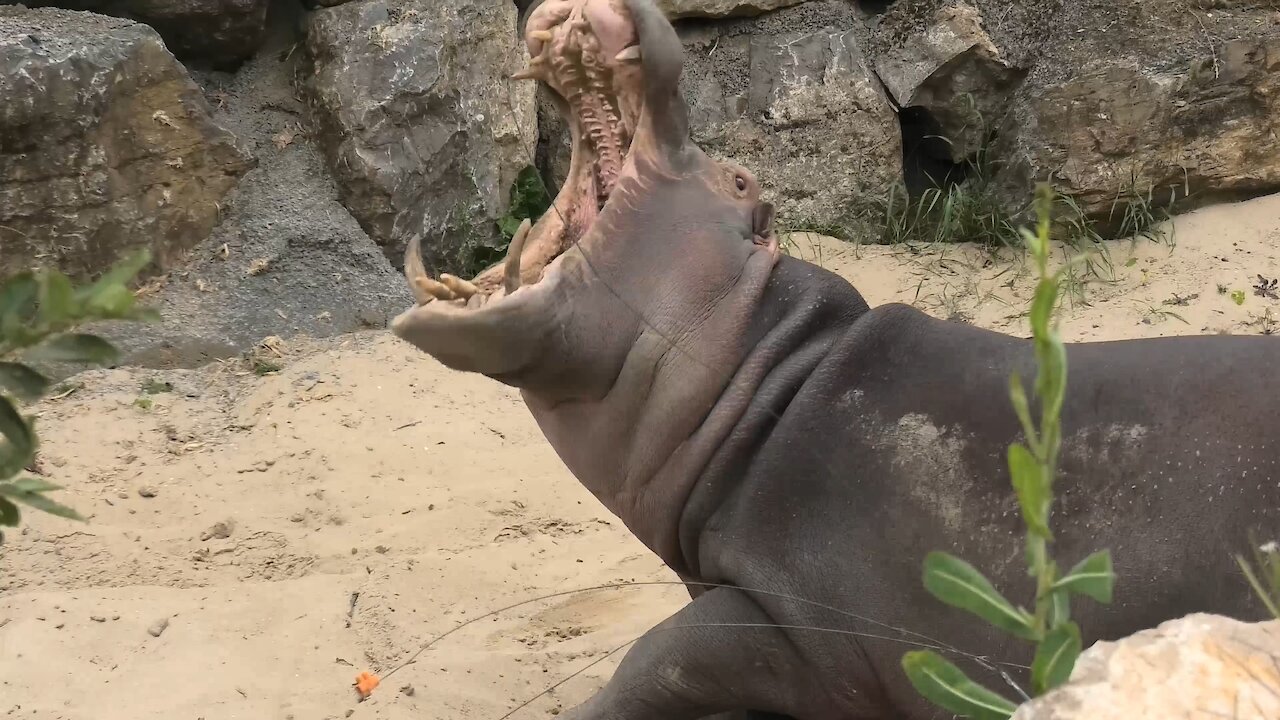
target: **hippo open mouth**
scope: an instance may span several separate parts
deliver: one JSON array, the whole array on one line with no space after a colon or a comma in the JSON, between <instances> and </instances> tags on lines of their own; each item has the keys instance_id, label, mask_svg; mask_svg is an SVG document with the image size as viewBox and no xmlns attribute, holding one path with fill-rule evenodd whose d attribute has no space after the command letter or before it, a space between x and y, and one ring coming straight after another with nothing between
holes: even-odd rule
<instances>
[{"instance_id":1,"label":"hippo open mouth","mask_svg":"<svg viewBox=\"0 0 1280 720\"><path fill-rule=\"evenodd\" d=\"M512 77L545 82L555 93L555 102L570 125L572 156L569 174L553 205L535 225L526 220L515 233L505 260L487 269L469 281L447 274L433 280L424 269L418 238L411 241L406 254L405 271L419 306L430 303L435 311L476 310L541 281L550 265L587 233L603 211L625 173L630 172L628 161L644 101L642 55L637 32L623 0L546 0L528 18L525 39L531 59L528 67Z\"/></svg>"}]
</instances>

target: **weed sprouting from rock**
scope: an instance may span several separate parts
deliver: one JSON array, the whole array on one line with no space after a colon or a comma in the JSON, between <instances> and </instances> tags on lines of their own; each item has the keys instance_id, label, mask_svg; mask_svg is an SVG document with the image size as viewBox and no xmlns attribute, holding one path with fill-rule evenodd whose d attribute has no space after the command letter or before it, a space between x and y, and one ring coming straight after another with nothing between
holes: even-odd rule
<instances>
[{"instance_id":1,"label":"weed sprouting from rock","mask_svg":"<svg viewBox=\"0 0 1280 720\"><path fill-rule=\"evenodd\" d=\"M1053 316L1066 268L1048 272L1054 193L1046 183L1037 187L1035 205L1038 220L1035 232L1024 230L1020 233L1035 261L1039 276L1029 315L1038 370L1032 393L1039 410L1038 424L1033 418L1031 404L1020 377L1016 373L1010 380L1010 398L1022 427L1025 443L1013 442L1007 456L1012 483L1026 528L1025 555L1029 574L1035 581L1034 603L1030 611L1010 602L972 565L945 552L931 552L924 561L924 584L930 593L947 604L964 609L1000 629L1036 645L1031 671L1032 693L1038 696L1067 681L1082 649L1081 630L1070 618L1070 596L1085 596L1109 604L1115 578L1109 551L1103 550L1086 557L1063 575L1049 553L1052 492L1061 443L1060 415L1065 396L1067 368L1065 347L1056 330ZM1010 718L1017 705L969 679L962 670L932 651L915 651L903 656L903 668L915 688L927 699L960 716L981 720Z\"/></svg>"}]
</instances>

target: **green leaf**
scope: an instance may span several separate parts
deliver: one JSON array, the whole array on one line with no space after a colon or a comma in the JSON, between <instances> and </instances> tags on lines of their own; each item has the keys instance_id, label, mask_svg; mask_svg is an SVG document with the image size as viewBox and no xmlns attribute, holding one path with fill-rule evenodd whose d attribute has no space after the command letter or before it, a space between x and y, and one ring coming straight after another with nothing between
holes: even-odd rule
<instances>
[{"instance_id":1,"label":"green leaf","mask_svg":"<svg viewBox=\"0 0 1280 720\"><path fill-rule=\"evenodd\" d=\"M1115 577L1109 550L1103 550L1090 555L1075 566L1051 587L1055 590L1063 590L1075 594L1085 595L1105 604L1109 604L1112 600Z\"/></svg>"},{"instance_id":2,"label":"green leaf","mask_svg":"<svg viewBox=\"0 0 1280 720\"><path fill-rule=\"evenodd\" d=\"M1254 569L1242 555L1237 554L1236 559L1246 578L1256 595L1273 617L1280 621L1280 606L1276 603L1280 597L1273 598L1271 593L1260 579Z\"/></svg>"},{"instance_id":3,"label":"green leaf","mask_svg":"<svg viewBox=\"0 0 1280 720\"><path fill-rule=\"evenodd\" d=\"M1034 694L1038 696L1060 685L1068 680L1082 649L1081 633L1076 623L1068 622L1052 628L1037 648L1032 665L1032 681Z\"/></svg>"},{"instance_id":4,"label":"green leaf","mask_svg":"<svg viewBox=\"0 0 1280 720\"><path fill-rule=\"evenodd\" d=\"M88 299L87 307L94 317L113 319L128 315L136 302L136 298L126 285L112 285L101 289Z\"/></svg>"},{"instance_id":5,"label":"green leaf","mask_svg":"<svg viewBox=\"0 0 1280 720\"><path fill-rule=\"evenodd\" d=\"M924 583L927 590L940 600L950 605L966 610L1019 637L1034 639L1033 618L1024 611L1013 607L990 583L978 570L968 563L945 552L935 551L928 554L924 564Z\"/></svg>"},{"instance_id":6,"label":"green leaf","mask_svg":"<svg viewBox=\"0 0 1280 720\"><path fill-rule=\"evenodd\" d=\"M1058 283L1046 280L1040 282L1035 292L1029 317L1033 332L1037 336L1041 336L1047 333L1052 316L1057 300L1059 287Z\"/></svg>"},{"instance_id":7,"label":"green leaf","mask_svg":"<svg viewBox=\"0 0 1280 720\"><path fill-rule=\"evenodd\" d=\"M76 315L76 305L72 283L65 275L55 269L46 269L39 274L39 313L42 323L50 327L72 320Z\"/></svg>"},{"instance_id":8,"label":"green leaf","mask_svg":"<svg viewBox=\"0 0 1280 720\"><path fill-rule=\"evenodd\" d=\"M151 260L151 251L144 247L132 254L121 259L91 285L79 291L82 300L91 307L100 308L110 305L106 298L117 294L113 288L125 288Z\"/></svg>"},{"instance_id":9,"label":"green leaf","mask_svg":"<svg viewBox=\"0 0 1280 720\"><path fill-rule=\"evenodd\" d=\"M24 504L47 513L61 517L81 521L85 519L74 510L50 499L37 490L25 490L20 487L21 481L13 483L0 484L0 495L15 502Z\"/></svg>"},{"instance_id":10,"label":"green leaf","mask_svg":"<svg viewBox=\"0 0 1280 720\"><path fill-rule=\"evenodd\" d=\"M913 651L905 654L902 661L903 668L911 683L922 696L939 706L955 714L975 720L1004 720L1010 717L1016 709L1016 705L997 694L973 682L957 667L932 651Z\"/></svg>"},{"instance_id":11,"label":"green leaf","mask_svg":"<svg viewBox=\"0 0 1280 720\"><path fill-rule=\"evenodd\" d=\"M1032 423L1027 396L1021 378L1015 371L1010 378L1010 397L1016 413L1022 425L1023 431L1029 444L1033 446L1038 446L1040 442L1038 434Z\"/></svg>"},{"instance_id":12,"label":"green leaf","mask_svg":"<svg viewBox=\"0 0 1280 720\"><path fill-rule=\"evenodd\" d=\"M27 356L32 359L47 361L103 364L113 362L118 356L118 351L107 341L97 336L78 333L71 333L58 336L30 351Z\"/></svg>"},{"instance_id":13,"label":"green leaf","mask_svg":"<svg viewBox=\"0 0 1280 720\"><path fill-rule=\"evenodd\" d=\"M4 280L0 288L0 317L5 317L13 315L25 315L29 313L38 290L38 284L32 272L26 271L12 276Z\"/></svg>"},{"instance_id":14,"label":"green leaf","mask_svg":"<svg viewBox=\"0 0 1280 720\"><path fill-rule=\"evenodd\" d=\"M1024 518L1029 530L1046 539L1052 539L1047 523L1047 515L1049 507L1049 489L1044 479L1044 474L1039 462L1023 444L1015 443L1008 447L1008 464L1012 481Z\"/></svg>"},{"instance_id":15,"label":"green leaf","mask_svg":"<svg viewBox=\"0 0 1280 720\"><path fill-rule=\"evenodd\" d=\"M0 339L12 345L26 345L33 332L26 327L34 313L35 301L38 290L38 284L33 273L23 272L11 277L0 284Z\"/></svg>"},{"instance_id":16,"label":"green leaf","mask_svg":"<svg viewBox=\"0 0 1280 720\"><path fill-rule=\"evenodd\" d=\"M1051 592L1049 598L1049 607L1046 619L1047 625L1051 628L1069 621L1070 615L1070 607L1069 594L1064 590L1060 590Z\"/></svg>"},{"instance_id":17,"label":"green leaf","mask_svg":"<svg viewBox=\"0 0 1280 720\"><path fill-rule=\"evenodd\" d=\"M25 401L33 401L38 399L44 394L48 387L48 380L41 374L22 364L0 361L0 391L7 391L19 399Z\"/></svg>"},{"instance_id":18,"label":"green leaf","mask_svg":"<svg viewBox=\"0 0 1280 720\"><path fill-rule=\"evenodd\" d=\"M62 487L39 478L31 477L25 477L4 485L0 487L8 488L14 491L26 493L31 492L41 492L54 491L63 489ZM1 495L6 493L0 492Z\"/></svg>"},{"instance_id":19,"label":"green leaf","mask_svg":"<svg viewBox=\"0 0 1280 720\"><path fill-rule=\"evenodd\" d=\"M0 496L0 526L11 527L16 527L20 521L21 515L19 508L13 503Z\"/></svg>"},{"instance_id":20,"label":"green leaf","mask_svg":"<svg viewBox=\"0 0 1280 720\"><path fill-rule=\"evenodd\" d=\"M35 452L36 438L29 424L21 415L11 401L0 395L0 433L6 442L0 442L0 478L7 478L15 475L29 464Z\"/></svg>"}]
</instances>

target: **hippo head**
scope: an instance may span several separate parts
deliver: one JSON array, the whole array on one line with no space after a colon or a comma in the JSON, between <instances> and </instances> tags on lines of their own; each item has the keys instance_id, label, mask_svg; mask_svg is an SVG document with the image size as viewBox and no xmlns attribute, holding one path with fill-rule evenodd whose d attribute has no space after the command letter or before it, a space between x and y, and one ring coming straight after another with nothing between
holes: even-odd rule
<instances>
[{"instance_id":1,"label":"hippo head","mask_svg":"<svg viewBox=\"0 0 1280 720\"><path fill-rule=\"evenodd\" d=\"M468 281L445 274L434 280L425 272L416 240L410 244L404 267L418 304L393 320L392 331L453 369L483 373L524 389L552 386L588 393L605 390L645 327L673 337L691 339L710 310L742 281L747 266L772 267L778 248L771 229L773 208L760 200L758 181L746 169L711 159L689 140L688 113L678 89L684 50L671 24L650 0L545 0L527 17L525 39L532 61L515 77L543 82L550 87L571 131L572 157L569 175L551 207L535 224L525 221L515 235L505 260Z\"/></svg>"}]
</instances>

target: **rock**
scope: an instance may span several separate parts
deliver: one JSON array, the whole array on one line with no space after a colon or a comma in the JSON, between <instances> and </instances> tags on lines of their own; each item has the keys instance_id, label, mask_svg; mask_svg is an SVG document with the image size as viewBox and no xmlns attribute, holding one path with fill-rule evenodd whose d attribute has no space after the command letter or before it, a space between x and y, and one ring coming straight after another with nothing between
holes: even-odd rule
<instances>
[{"instance_id":1,"label":"rock","mask_svg":"<svg viewBox=\"0 0 1280 720\"><path fill-rule=\"evenodd\" d=\"M429 270L464 273L499 256L493 250L504 242L495 221L508 209L510 189L520 171L531 164L538 136L533 83L510 81L509 76L525 66L525 50L516 33L517 9L510 0L369 0L317 11L308 20L306 46L314 67L308 87L317 134L340 186L343 201L369 235L381 245L393 263L400 263L409 237L422 233Z\"/></svg>"},{"instance_id":2,"label":"rock","mask_svg":"<svg viewBox=\"0 0 1280 720\"><path fill-rule=\"evenodd\" d=\"M201 541L207 541L211 539L228 539L234 530L234 521L229 520L218 522L202 532L200 537Z\"/></svg>"},{"instance_id":3,"label":"rock","mask_svg":"<svg viewBox=\"0 0 1280 720\"><path fill-rule=\"evenodd\" d=\"M1116 642L1098 642L1081 655L1067 684L1019 708L1011 720L1129 720L1133 718L1166 718L1219 717L1240 720L1272 720L1280 716L1280 621L1250 624L1220 616L1196 614L1165 623Z\"/></svg>"},{"instance_id":4,"label":"rock","mask_svg":"<svg viewBox=\"0 0 1280 720\"><path fill-rule=\"evenodd\" d=\"M901 179L901 146L896 113L863 56L856 13L847 2L825 0L778 11L758 18L697 25L683 30L687 53L682 89L689 104L694 140L711 155L740 162L758 176L768 198L777 205L780 226L823 231L844 236L859 236L873 223L889 192Z\"/></svg>"},{"instance_id":5,"label":"rock","mask_svg":"<svg viewBox=\"0 0 1280 720\"><path fill-rule=\"evenodd\" d=\"M160 637L165 631L169 625L169 618L165 617L158 620L148 627L147 632L153 637Z\"/></svg>"},{"instance_id":6,"label":"rock","mask_svg":"<svg viewBox=\"0 0 1280 720\"><path fill-rule=\"evenodd\" d=\"M153 498L157 496L158 490L152 486L143 486L138 491L139 496L146 498Z\"/></svg>"},{"instance_id":7,"label":"rock","mask_svg":"<svg viewBox=\"0 0 1280 720\"><path fill-rule=\"evenodd\" d=\"M753 16L806 2L806 0L657 0L657 5L672 19L695 17L702 18L719 18L737 16Z\"/></svg>"},{"instance_id":8,"label":"rock","mask_svg":"<svg viewBox=\"0 0 1280 720\"><path fill-rule=\"evenodd\" d=\"M361 329L364 313L371 309L389 315L413 302L403 278L340 202L338 189L304 119L306 107L299 97L295 82L307 69L297 34L306 17L300 3L275 4L262 50L232 74L214 71L195 74L214 110L216 119L254 150L258 166L244 175L235 191L221 204L221 222L210 237L197 247L180 273L172 273L147 303L162 314L159 322L114 324L86 329L106 336L121 350L123 363L157 368L192 367L250 352L265 336L323 338ZM252 276L246 271L258 258L266 258L266 270Z\"/></svg>"},{"instance_id":9,"label":"rock","mask_svg":"<svg viewBox=\"0 0 1280 720\"><path fill-rule=\"evenodd\" d=\"M1012 97L991 156L1001 169L998 178L1011 208L1026 202L1034 182L1050 176L1110 233L1133 231L1117 225L1125 213L1116 198L1150 196L1157 208L1190 209L1210 202L1240 199L1280 189L1280 152L1275 151L1280 125L1280 15L1244 5L1227 12L1199 11L1177 4L1116 0L1100 13L1065 3L1050 19L1051 30L1025 82Z\"/></svg>"},{"instance_id":10,"label":"rock","mask_svg":"<svg viewBox=\"0 0 1280 720\"><path fill-rule=\"evenodd\" d=\"M130 21L56 9L26 10L19 6L0 9L0 164L0 275L30 266L38 258L81 280L102 270L137 245L149 245L162 271L174 265L183 253L209 235L219 219L219 204L254 162L229 133L210 118L210 108L188 75L151 28Z\"/></svg>"},{"instance_id":11,"label":"rock","mask_svg":"<svg viewBox=\"0 0 1280 720\"><path fill-rule=\"evenodd\" d=\"M181 58L204 60L220 65L235 65L252 55L262 41L269 0L23 0L28 7L56 7L93 12L133 19L146 24L158 31L172 51Z\"/></svg>"},{"instance_id":12,"label":"rock","mask_svg":"<svg viewBox=\"0 0 1280 720\"><path fill-rule=\"evenodd\" d=\"M972 156L986 144L991 124L1000 121L1008 98L1025 74L1025 70L1011 66L1003 57L984 28L978 8L964 2L955 2L926 11L930 3L897 3L878 24L871 44L876 74L901 108L921 108L928 113L932 126L926 131L946 139L940 146L947 161L958 162Z\"/></svg>"},{"instance_id":13,"label":"rock","mask_svg":"<svg viewBox=\"0 0 1280 720\"><path fill-rule=\"evenodd\" d=\"M90 616L90 620L94 622L102 623L106 622L106 616L97 615Z\"/></svg>"},{"instance_id":14,"label":"rock","mask_svg":"<svg viewBox=\"0 0 1280 720\"><path fill-rule=\"evenodd\" d=\"M1112 217L1117 196L1153 196L1156 205L1188 209L1216 200L1241 199L1280 189L1280 153L1275 150L1280 128L1280 40L1234 40L1216 48L1219 65L1208 57L1156 71L1103 57L1084 66L1078 75L1060 82L1023 89L1002 133L1000 158L1007 168L1002 177L1005 186L1015 191L1052 174L1061 189L1074 196L1087 213L1099 218Z\"/></svg>"}]
</instances>

